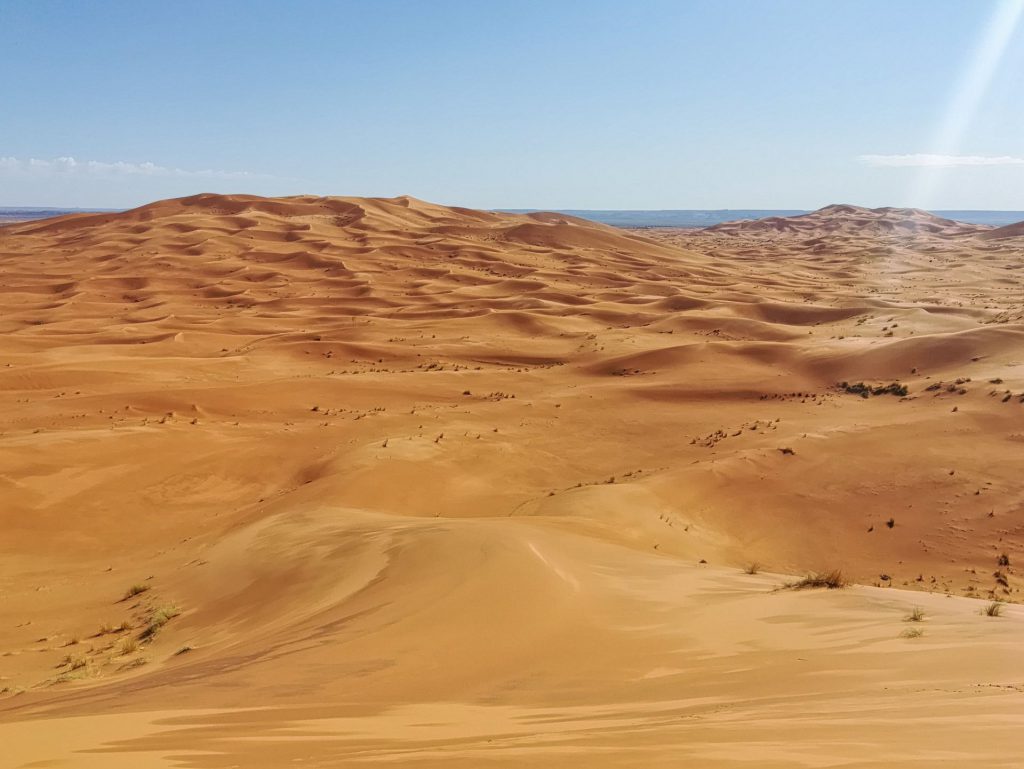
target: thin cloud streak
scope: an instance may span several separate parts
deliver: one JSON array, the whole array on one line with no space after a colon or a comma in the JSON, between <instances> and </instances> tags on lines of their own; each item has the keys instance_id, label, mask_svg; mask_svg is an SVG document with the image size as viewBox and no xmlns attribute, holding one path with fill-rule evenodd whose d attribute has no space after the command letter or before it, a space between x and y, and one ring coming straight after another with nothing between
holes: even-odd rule
<instances>
[{"instance_id":1,"label":"thin cloud streak","mask_svg":"<svg viewBox=\"0 0 1024 769\"><path fill-rule=\"evenodd\" d=\"M864 164L875 167L930 167L934 168L947 167L993 166L1003 166L1024 165L1024 157L1006 156L951 155L920 153L906 154L882 155L876 154L860 155L859 160Z\"/></svg>"},{"instance_id":2,"label":"thin cloud streak","mask_svg":"<svg viewBox=\"0 0 1024 769\"><path fill-rule=\"evenodd\" d=\"M91 160L81 161L69 156L47 159L29 158L25 159L7 156L0 158L0 175L11 175L36 177L65 176L112 177L139 176L163 178L247 179L274 178L267 175L241 171L229 171L208 169L202 170L187 170L178 168L161 166L150 162L136 163L121 161L107 162Z\"/></svg>"}]
</instances>

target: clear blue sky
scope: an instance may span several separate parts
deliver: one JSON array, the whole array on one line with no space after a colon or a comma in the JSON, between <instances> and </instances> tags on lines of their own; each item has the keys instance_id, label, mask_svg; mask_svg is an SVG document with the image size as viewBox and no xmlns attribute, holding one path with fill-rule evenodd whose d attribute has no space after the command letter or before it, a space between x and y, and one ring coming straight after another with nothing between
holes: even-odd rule
<instances>
[{"instance_id":1,"label":"clear blue sky","mask_svg":"<svg viewBox=\"0 0 1024 769\"><path fill-rule=\"evenodd\" d=\"M267 194L411 195L439 202L479 207L670 208L812 208L838 201L869 205L922 205L934 208L1024 209L1024 22L1018 12L1024 0L712 0L558 1L426 0L345 2L55 2L51 0L0 0L0 205L125 206L202 191Z\"/></svg>"}]
</instances>

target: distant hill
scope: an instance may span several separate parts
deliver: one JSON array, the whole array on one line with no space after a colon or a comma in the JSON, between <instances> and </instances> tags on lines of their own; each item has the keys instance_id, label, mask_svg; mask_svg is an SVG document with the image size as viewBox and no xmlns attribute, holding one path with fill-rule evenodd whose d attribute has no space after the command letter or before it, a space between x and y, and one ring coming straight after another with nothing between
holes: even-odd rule
<instances>
[{"instance_id":1,"label":"distant hill","mask_svg":"<svg viewBox=\"0 0 1024 769\"><path fill-rule=\"evenodd\" d=\"M947 236L961 236L977 234L989 231L988 226L961 222L942 217L920 209L887 207L871 209L847 204L833 204L803 215L728 222L704 228L708 232L732 235L751 235L795 234L810 237L820 237L830 235L845 235L933 234Z\"/></svg>"}]
</instances>

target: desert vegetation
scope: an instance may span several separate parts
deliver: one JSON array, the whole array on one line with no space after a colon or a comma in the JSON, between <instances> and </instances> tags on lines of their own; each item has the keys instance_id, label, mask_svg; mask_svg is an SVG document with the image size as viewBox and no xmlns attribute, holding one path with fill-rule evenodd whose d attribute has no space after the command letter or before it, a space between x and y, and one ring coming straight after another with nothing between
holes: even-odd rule
<instances>
[{"instance_id":1,"label":"desert vegetation","mask_svg":"<svg viewBox=\"0 0 1024 769\"><path fill-rule=\"evenodd\" d=\"M802 578L785 584L783 588L794 590L817 589L821 588L828 589L842 589L850 584L840 569L831 569L831 570L809 573Z\"/></svg>"}]
</instances>

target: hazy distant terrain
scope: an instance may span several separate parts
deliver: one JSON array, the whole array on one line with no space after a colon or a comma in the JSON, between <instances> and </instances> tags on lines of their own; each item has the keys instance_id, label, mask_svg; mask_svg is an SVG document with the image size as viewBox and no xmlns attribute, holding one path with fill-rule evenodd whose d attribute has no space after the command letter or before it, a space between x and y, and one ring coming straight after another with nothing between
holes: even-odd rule
<instances>
[{"instance_id":1,"label":"hazy distant terrain","mask_svg":"<svg viewBox=\"0 0 1024 769\"><path fill-rule=\"evenodd\" d=\"M771 217L786 217L807 214L809 210L722 209L718 210L607 210L557 209L557 212L615 226L640 228L653 227L674 227L699 228L739 220L753 220ZM1024 220L1024 211L962 211L944 210L931 212L938 216L968 223L1000 226ZM503 209L509 212L518 213L536 212L541 209Z\"/></svg>"},{"instance_id":2,"label":"hazy distant terrain","mask_svg":"<svg viewBox=\"0 0 1024 769\"><path fill-rule=\"evenodd\" d=\"M49 208L27 207L0 207L0 225L5 222L28 221L65 215L75 213L102 212L112 210L110 209L75 208Z\"/></svg>"},{"instance_id":3,"label":"hazy distant terrain","mask_svg":"<svg viewBox=\"0 0 1024 769\"><path fill-rule=\"evenodd\" d=\"M560 209L556 212L615 226L628 228L671 227L700 228L733 221L793 216L810 213L806 210L721 209L717 210L608 210ZM1024 221L1024 211L934 211L938 216L968 223L998 226ZM34 220L73 213L96 212L109 212L116 209L77 209L0 207L0 222ZM509 213L526 213L543 211L545 209L500 209Z\"/></svg>"}]
</instances>

